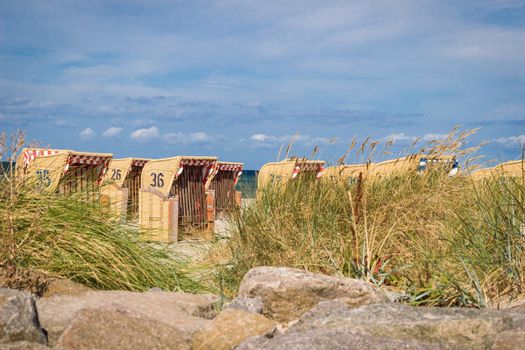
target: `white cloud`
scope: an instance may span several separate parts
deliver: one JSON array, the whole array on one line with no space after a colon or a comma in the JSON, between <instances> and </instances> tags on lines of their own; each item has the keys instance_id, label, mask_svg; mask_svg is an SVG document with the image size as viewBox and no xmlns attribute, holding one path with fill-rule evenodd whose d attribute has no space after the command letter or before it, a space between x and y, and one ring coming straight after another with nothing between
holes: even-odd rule
<instances>
[{"instance_id":1,"label":"white cloud","mask_svg":"<svg viewBox=\"0 0 525 350\"><path fill-rule=\"evenodd\" d=\"M254 141L263 142L269 139L270 137L270 136L263 134L255 134L250 137L250 139Z\"/></svg>"},{"instance_id":2,"label":"white cloud","mask_svg":"<svg viewBox=\"0 0 525 350\"><path fill-rule=\"evenodd\" d=\"M105 137L110 137L110 138L115 136L119 134L122 130L122 128L116 127L111 127L107 129L101 134Z\"/></svg>"},{"instance_id":3,"label":"white cloud","mask_svg":"<svg viewBox=\"0 0 525 350\"><path fill-rule=\"evenodd\" d=\"M218 138L223 136L211 136L204 132L186 133L176 132L178 133L169 133L164 135L163 138L170 144L185 144L200 143L204 143L211 142Z\"/></svg>"},{"instance_id":4,"label":"white cloud","mask_svg":"<svg viewBox=\"0 0 525 350\"><path fill-rule=\"evenodd\" d=\"M273 147L280 144L291 143L299 143L308 146L313 146L317 145L333 143L337 141L337 138L312 137L308 135L289 135L277 136L262 134L253 134L250 139L255 147Z\"/></svg>"},{"instance_id":5,"label":"white cloud","mask_svg":"<svg viewBox=\"0 0 525 350\"><path fill-rule=\"evenodd\" d=\"M145 128L136 130L130 134L130 137L136 140L141 141L145 141L159 136L159 131L157 127L153 126L149 128Z\"/></svg>"},{"instance_id":6,"label":"white cloud","mask_svg":"<svg viewBox=\"0 0 525 350\"><path fill-rule=\"evenodd\" d=\"M520 135L507 137L501 137L496 140L496 142L510 148L517 147L521 147L525 146L525 134Z\"/></svg>"},{"instance_id":7,"label":"white cloud","mask_svg":"<svg viewBox=\"0 0 525 350\"><path fill-rule=\"evenodd\" d=\"M424 135L422 138L423 141L427 141L442 140L446 139L448 136L448 134L432 133L431 133Z\"/></svg>"},{"instance_id":8,"label":"white cloud","mask_svg":"<svg viewBox=\"0 0 525 350\"><path fill-rule=\"evenodd\" d=\"M95 133L90 127L86 128L79 134L81 138L81 139L86 140L92 139L95 135Z\"/></svg>"},{"instance_id":9,"label":"white cloud","mask_svg":"<svg viewBox=\"0 0 525 350\"><path fill-rule=\"evenodd\" d=\"M408 135L404 133L393 133L380 139L380 141L385 142L391 142L389 141L398 142L412 142L418 140L418 139L424 142L428 142L438 140L443 140L447 138L449 134L435 133L428 133L421 137L412 135Z\"/></svg>"},{"instance_id":10,"label":"white cloud","mask_svg":"<svg viewBox=\"0 0 525 350\"><path fill-rule=\"evenodd\" d=\"M386 142L390 142L390 141L394 142L401 141L412 141L416 139L416 137L414 136L407 135L404 133L393 133L381 139L380 141Z\"/></svg>"}]
</instances>

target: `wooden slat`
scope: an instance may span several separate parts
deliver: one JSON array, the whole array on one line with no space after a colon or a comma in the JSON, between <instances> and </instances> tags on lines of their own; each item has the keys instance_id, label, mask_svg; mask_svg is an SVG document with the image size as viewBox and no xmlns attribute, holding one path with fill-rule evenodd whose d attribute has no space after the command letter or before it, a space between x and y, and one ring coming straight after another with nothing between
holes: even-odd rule
<instances>
[{"instance_id":1,"label":"wooden slat","mask_svg":"<svg viewBox=\"0 0 525 350\"><path fill-rule=\"evenodd\" d=\"M170 191L170 197L179 196L179 221L182 226L187 226L202 227L207 224L206 211L206 200L205 187L203 181L203 166L198 165L198 166L187 165L174 183Z\"/></svg>"},{"instance_id":2,"label":"wooden slat","mask_svg":"<svg viewBox=\"0 0 525 350\"><path fill-rule=\"evenodd\" d=\"M236 204L235 197L235 180L236 172L230 171L219 171L213 180L209 188L215 190L215 197L216 209L217 213L221 213L229 211L235 208Z\"/></svg>"},{"instance_id":3,"label":"wooden slat","mask_svg":"<svg viewBox=\"0 0 525 350\"><path fill-rule=\"evenodd\" d=\"M125 179L123 185L124 188L128 188L127 213L127 218L132 221L137 220L138 216L139 204L139 194L141 186L141 173L144 166L132 166Z\"/></svg>"}]
</instances>

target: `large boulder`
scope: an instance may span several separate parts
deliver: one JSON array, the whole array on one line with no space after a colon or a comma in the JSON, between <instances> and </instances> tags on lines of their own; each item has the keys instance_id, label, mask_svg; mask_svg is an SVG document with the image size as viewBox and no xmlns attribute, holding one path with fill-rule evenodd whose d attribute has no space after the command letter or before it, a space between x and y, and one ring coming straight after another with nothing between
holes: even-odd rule
<instances>
[{"instance_id":1,"label":"large boulder","mask_svg":"<svg viewBox=\"0 0 525 350\"><path fill-rule=\"evenodd\" d=\"M190 342L194 333L208 323L216 313L215 308L217 297L210 295L198 295L175 292L147 292L143 293L120 291L99 291L89 292L75 296L67 296L59 295L48 298L42 298L37 301L37 306L42 327L48 332L48 340L51 345L55 344L62 333L70 324L78 311L89 308L94 309L109 305L119 305L121 309L140 314L145 315L149 318L173 327L184 335L185 339Z\"/></svg>"},{"instance_id":2,"label":"large boulder","mask_svg":"<svg viewBox=\"0 0 525 350\"><path fill-rule=\"evenodd\" d=\"M232 349L249 337L261 335L272 332L277 323L259 314L245 311L244 310L231 308L223 311L213 320L213 322L197 333L193 338L192 347L193 350L228 350Z\"/></svg>"},{"instance_id":3,"label":"large boulder","mask_svg":"<svg viewBox=\"0 0 525 350\"><path fill-rule=\"evenodd\" d=\"M164 350L189 350L190 346L182 333L176 329L158 321L148 318L143 315L124 309L117 305L107 306L96 309L86 309L80 310L58 340L57 347L64 350L87 350L91 349L108 350L147 349Z\"/></svg>"},{"instance_id":4,"label":"large boulder","mask_svg":"<svg viewBox=\"0 0 525 350\"><path fill-rule=\"evenodd\" d=\"M512 328L512 319L497 310L483 310L459 308L438 308L416 307L391 303L367 305L357 308L349 308L344 301L336 300L322 302L305 314L283 334L277 334L271 339L260 337L246 342L239 349L252 349L254 345L267 349L296 349L291 344L298 342L306 344L304 349L310 349L359 348L358 344L371 348L383 348L383 342L389 339L395 344L406 344L414 348L489 349L499 333ZM307 346L308 340L315 345Z\"/></svg>"},{"instance_id":5,"label":"large boulder","mask_svg":"<svg viewBox=\"0 0 525 350\"><path fill-rule=\"evenodd\" d=\"M360 350L364 349L371 350L396 350L400 349L423 350L457 350L458 348L445 344L437 344L424 341L408 340L399 340L388 337L372 337L368 334L355 331L345 328L326 329L321 328L308 331L288 334L278 337L269 338L264 336L251 338L244 342L234 350L258 350L260 349L271 350Z\"/></svg>"},{"instance_id":6,"label":"large boulder","mask_svg":"<svg viewBox=\"0 0 525 350\"><path fill-rule=\"evenodd\" d=\"M22 291L4 288L0 288L0 343L5 343L19 341L26 341L46 344L47 340L45 334L41 329L33 297L30 293Z\"/></svg>"},{"instance_id":7,"label":"large boulder","mask_svg":"<svg viewBox=\"0 0 525 350\"><path fill-rule=\"evenodd\" d=\"M356 307L367 304L380 303L386 300L383 294L364 281L354 279L329 276L286 267L257 267L251 269L244 277L241 283L238 294L239 297L261 297L263 305L263 314L280 322L287 322L298 318L322 300L343 299L350 307Z\"/></svg>"}]
</instances>

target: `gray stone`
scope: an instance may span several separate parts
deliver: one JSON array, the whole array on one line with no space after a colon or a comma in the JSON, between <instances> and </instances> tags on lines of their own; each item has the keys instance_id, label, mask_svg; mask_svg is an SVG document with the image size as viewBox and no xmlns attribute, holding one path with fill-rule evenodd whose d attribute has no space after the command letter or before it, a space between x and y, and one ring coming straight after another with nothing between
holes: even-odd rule
<instances>
[{"instance_id":1,"label":"gray stone","mask_svg":"<svg viewBox=\"0 0 525 350\"><path fill-rule=\"evenodd\" d=\"M46 350L51 349L43 344L31 342L25 341L19 341L11 343L1 344L0 345L0 350Z\"/></svg>"},{"instance_id":2,"label":"gray stone","mask_svg":"<svg viewBox=\"0 0 525 350\"><path fill-rule=\"evenodd\" d=\"M238 294L239 297L261 297L263 304L263 314L272 319L282 322L287 322L298 318L307 311L321 301L341 298L345 298L347 305L357 307L362 305L385 302L386 298L382 293L364 281L349 278L333 277L292 268L278 267L257 267L250 270L244 277L241 283Z\"/></svg>"},{"instance_id":3,"label":"gray stone","mask_svg":"<svg viewBox=\"0 0 525 350\"><path fill-rule=\"evenodd\" d=\"M263 314L263 303L261 297L257 296L252 298L240 297L235 298L228 304L224 308L224 310L229 309L238 309L243 310L254 313Z\"/></svg>"},{"instance_id":4,"label":"gray stone","mask_svg":"<svg viewBox=\"0 0 525 350\"><path fill-rule=\"evenodd\" d=\"M87 350L91 349L106 350L147 349L166 350L190 350L190 344L183 334L176 329L165 324L148 318L141 314L135 313L115 305L111 305L95 309L84 309L78 312L68 327L62 334L57 343L57 347L64 350Z\"/></svg>"},{"instance_id":5,"label":"gray stone","mask_svg":"<svg viewBox=\"0 0 525 350\"><path fill-rule=\"evenodd\" d=\"M359 308L349 308L343 301L324 301L308 312L287 330L286 334L307 332L317 329L346 329L368 334L372 337L381 337L407 341L427 342L462 348L486 349L490 347L499 332L512 328L512 319L495 310L484 310L460 308L441 308L413 307L401 304L384 304L366 305Z\"/></svg>"},{"instance_id":6,"label":"gray stone","mask_svg":"<svg viewBox=\"0 0 525 350\"><path fill-rule=\"evenodd\" d=\"M47 344L46 336L40 326L33 296L27 292L4 288L0 288L0 343L5 343L19 341L25 341Z\"/></svg>"},{"instance_id":7,"label":"gray stone","mask_svg":"<svg viewBox=\"0 0 525 350\"><path fill-rule=\"evenodd\" d=\"M257 350L261 349L270 350L350 350L354 349L359 350L365 349L372 350L393 350L402 349L425 350L435 349L437 350L462 349L459 347L454 347L448 344L441 344L415 340L403 340L393 339L389 337L373 337L368 334L359 332L346 328L321 329L323 328L303 332L287 333L270 338L264 336L254 337L250 338L237 347L236 350Z\"/></svg>"},{"instance_id":8,"label":"gray stone","mask_svg":"<svg viewBox=\"0 0 525 350\"><path fill-rule=\"evenodd\" d=\"M525 309L521 308L513 308L509 309L501 310L501 314L511 318L512 320L512 328L516 329L520 329L525 331Z\"/></svg>"},{"instance_id":9,"label":"gray stone","mask_svg":"<svg viewBox=\"0 0 525 350\"><path fill-rule=\"evenodd\" d=\"M47 330L50 345L54 345L62 333L69 325L78 311L89 308L94 309L109 305L118 305L124 310L144 315L151 319L173 327L180 332L190 341L194 333L205 325L216 313L215 305L218 298L211 295L198 295L174 292L149 292L141 293L121 291L97 291L75 296L56 296L37 300L37 306L42 327Z\"/></svg>"},{"instance_id":10,"label":"gray stone","mask_svg":"<svg viewBox=\"0 0 525 350\"><path fill-rule=\"evenodd\" d=\"M192 349L197 350L227 350L232 349L249 337L273 332L276 325L275 321L270 320L262 315L256 313L252 313L244 310L231 308L223 311L208 325L203 329L195 334L192 344Z\"/></svg>"},{"instance_id":11,"label":"gray stone","mask_svg":"<svg viewBox=\"0 0 525 350\"><path fill-rule=\"evenodd\" d=\"M496 338L492 346L491 350L520 350L525 348L525 330L517 329L513 329L515 330L510 330L499 333Z\"/></svg>"}]
</instances>

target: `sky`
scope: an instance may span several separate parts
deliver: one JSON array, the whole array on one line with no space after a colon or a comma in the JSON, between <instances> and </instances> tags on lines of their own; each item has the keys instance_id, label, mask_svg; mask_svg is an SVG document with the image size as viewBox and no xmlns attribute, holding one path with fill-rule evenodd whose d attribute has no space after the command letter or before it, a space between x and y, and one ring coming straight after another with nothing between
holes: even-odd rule
<instances>
[{"instance_id":1,"label":"sky","mask_svg":"<svg viewBox=\"0 0 525 350\"><path fill-rule=\"evenodd\" d=\"M294 141L291 155L308 155L316 145L320 150L317 156L333 163L344 153L352 139L393 140L400 150L415 138L428 140L441 138L459 124L463 130L480 128L466 146L487 142L479 152L487 160L519 159L525 140L525 1L503 0L448 1L403 0L367 1L294 0L138 1L52 1L0 0L0 131L24 130L29 140L38 140L42 146L111 153L118 157L140 157L157 158L181 155L215 155L224 160L243 161L248 169L255 169L278 157L281 145Z\"/></svg>"}]
</instances>

